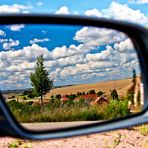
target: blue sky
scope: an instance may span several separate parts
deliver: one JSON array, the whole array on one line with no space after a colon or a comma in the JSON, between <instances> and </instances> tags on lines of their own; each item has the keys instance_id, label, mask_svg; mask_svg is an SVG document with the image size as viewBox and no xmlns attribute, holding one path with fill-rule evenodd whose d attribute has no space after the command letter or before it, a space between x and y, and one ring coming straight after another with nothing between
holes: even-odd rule
<instances>
[{"instance_id":1,"label":"blue sky","mask_svg":"<svg viewBox=\"0 0 148 148\"><path fill-rule=\"evenodd\" d=\"M11 26L2 26L4 25L0 26L0 30L2 30L8 35L1 38L3 39L7 39L9 36L9 39L18 40L19 40L19 46L17 46L13 49L18 50L26 46L32 45L31 40L36 39L45 39L45 41L43 42L38 42L38 45L42 46L46 46L49 50L51 50L57 47L65 45L68 46L72 44L78 45L79 43L73 39L74 36L76 31L81 29L82 28L81 26L77 27L71 26L66 26L44 25L34 25L36 26L31 25L27 25L19 31L12 31L10 27ZM3 47L3 43L0 43L0 51L5 51L5 49Z\"/></svg>"},{"instance_id":2,"label":"blue sky","mask_svg":"<svg viewBox=\"0 0 148 148\"><path fill-rule=\"evenodd\" d=\"M130 39L123 34L112 30L106 30L102 28L92 28L84 26L59 26L51 25L47 26L43 25L37 25L35 26L23 24L15 24L11 25L0 26L0 85L1 89L22 89L31 87L29 77L30 73L34 71L36 58L40 55L43 54L46 60L45 65L50 75L50 77L54 79L56 85L64 85L84 83L90 83L109 80L126 78L132 76L132 70L136 69L138 75L140 71L137 57ZM10 0L12 1L0 1L0 12L3 16L4 13L41 13L61 15L65 14L70 15L85 15L91 17L102 17L122 20L127 21L141 25L148 28L148 13L147 15L148 0L133 0L123 1L115 0L117 1L106 0L102 2L97 1L79 0L72 1L66 0L56 0L52 2L48 1L38 1L40 0L28 1L25 0L19 1Z\"/></svg>"},{"instance_id":3,"label":"blue sky","mask_svg":"<svg viewBox=\"0 0 148 148\"><path fill-rule=\"evenodd\" d=\"M85 0L85 3L84 0L76 0L72 1L66 0L55 0L51 2L52 1L46 0L41 0L43 1L37 0L1 0L0 3L0 5L10 5L17 4L21 5L30 6L31 7L30 12L33 13L55 13L59 8L63 6L67 6L72 14L73 14L76 12L77 12L82 15L83 15L85 11L89 9L93 9L95 8L99 10L106 9L108 8L113 1L112 0L104 0L103 2L98 0L91 0L91 3L90 0ZM139 10L144 13L148 13L147 10L148 5L147 0L114 0L114 2L121 3L119 4L127 5L131 8L137 10Z\"/></svg>"}]
</instances>

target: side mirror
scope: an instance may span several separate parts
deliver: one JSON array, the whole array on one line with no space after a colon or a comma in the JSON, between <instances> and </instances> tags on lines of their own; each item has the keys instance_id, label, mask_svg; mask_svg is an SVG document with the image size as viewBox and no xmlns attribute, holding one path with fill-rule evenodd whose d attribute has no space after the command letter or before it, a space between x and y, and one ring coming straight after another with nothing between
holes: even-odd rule
<instances>
[{"instance_id":1,"label":"side mirror","mask_svg":"<svg viewBox=\"0 0 148 148\"><path fill-rule=\"evenodd\" d=\"M0 104L1 114L0 123L2 123L2 133L13 136L35 139L44 139L65 137L84 134L99 132L131 126L147 122L147 111L148 107L147 92L148 78L146 77L148 73L148 69L146 68L148 47L148 33L147 29L131 24L114 20L93 18L68 16L59 16L17 15L15 16L0 16L0 29L5 35L1 36L0 65L0 83L1 95Z\"/></svg>"}]
</instances>

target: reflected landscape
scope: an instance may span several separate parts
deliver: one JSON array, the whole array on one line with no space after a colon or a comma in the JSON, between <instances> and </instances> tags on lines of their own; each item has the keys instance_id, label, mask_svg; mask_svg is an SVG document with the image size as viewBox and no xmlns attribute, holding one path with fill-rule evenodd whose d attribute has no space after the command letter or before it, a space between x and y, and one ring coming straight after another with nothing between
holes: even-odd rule
<instances>
[{"instance_id":1,"label":"reflected landscape","mask_svg":"<svg viewBox=\"0 0 148 148\"><path fill-rule=\"evenodd\" d=\"M60 128L106 121L109 120L123 117L140 112L142 110L144 103L144 99L143 84L138 60L132 41L124 34L115 30L101 28L82 26L47 25L24 25L19 31L10 30L12 26L0 26L0 29L6 34L0 37L0 88L10 109L18 121L25 127L34 130L38 130Z\"/></svg>"}]
</instances>

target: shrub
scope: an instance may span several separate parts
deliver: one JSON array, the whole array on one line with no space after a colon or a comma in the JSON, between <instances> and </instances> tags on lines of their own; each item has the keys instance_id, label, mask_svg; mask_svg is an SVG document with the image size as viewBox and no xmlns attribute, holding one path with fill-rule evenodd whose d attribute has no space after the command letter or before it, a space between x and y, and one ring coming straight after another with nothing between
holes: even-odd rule
<instances>
[{"instance_id":1,"label":"shrub","mask_svg":"<svg viewBox=\"0 0 148 148\"><path fill-rule=\"evenodd\" d=\"M22 116L28 116L32 113L33 109L34 108L30 105L26 104L22 107L21 112Z\"/></svg>"},{"instance_id":2,"label":"shrub","mask_svg":"<svg viewBox=\"0 0 148 148\"><path fill-rule=\"evenodd\" d=\"M54 99L54 95L53 95L49 98Z\"/></svg>"},{"instance_id":3,"label":"shrub","mask_svg":"<svg viewBox=\"0 0 148 148\"><path fill-rule=\"evenodd\" d=\"M147 136L148 134L148 124L143 124L145 125L140 126L140 133L145 136Z\"/></svg>"},{"instance_id":4,"label":"shrub","mask_svg":"<svg viewBox=\"0 0 148 148\"><path fill-rule=\"evenodd\" d=\"M38 94L32 89L28 89L30 90L25 90L22 95L26 95L30 98L38 97Z\"/></svg>"},{"instance_id":5,"label":"shrub","mask_svg":"<svg viewBox=\"0 0 148 148\"><path fill-rule=\"evenodd\" d=\"M74 100L76 96L75 94L72 94L68 96L69 100Z\"/></svg>"},{"instance_id":6,"label":"shrub","mask_svg":"<svg viewBox=\"0 0 148 148\"><path fill-rule=\"evenodd\" d=\"M55 98L60 100L61 98L61 94L57 94L55 97Z\"/></svg>"},{"instance_id":7,"label":"shrub","mask_svg":"<svg viewBox=\"0 0 148 148\"><path fill-rule=\"evenodd\" d=\"M95 90L93 89L91 90L89 90L89 94L96 94Z\"/></svg>"},{"instance_id":8,"label":"shrub","mask_svg":"<svg viewBox=\"0 0 148 148\"><path fill-rule=\"evenodd\" d=\"M24 95L23 100L27 100L27 96L26 98Z\"/></svg>"},{"instance_id":9,"label":"shrub","mask_svg":"<svg viewBox=\"0 0 148 148\"><path fill-rule=\"evenodd\" d=\"M81 96L82 94L82 92L77 92L77 97Z\"/></svg>"},{"instance_id":10,"label":"shrub","mask_svg":"<svg viewBox=\"0 0 148 148\"><path fill-rule=\"evenodd\" d=\"M83 90L82 95L85 95L85 92Z\"/></svg>"},{"instance_id":11,"label":"shrub","mask_svg":"<svg viewBox=\"0 0 148 148\"><path fill-rule=\"evenodd\" d=\"M14 110L21 109L23 106L23 104L15 100L10 100L12 101L7 102L7 104L12 111Z\"/></svg>"},{"instance_id":12,"label":"shrub","mask_svg":"<svg viewBox=\"0 0 148 148\"><path fill-rule=\"evenodd\" d=\"M106 119L113 119L126 116L127 115L130 113L128 107L128 100L122 100L124 101L119 100L121 101L115 100L111 100L105 109L103 113L103 118Z\"/></svg>"},{"instance_id":13,"label":"shrub","mask_svg":"<svg viewBox=\"0 0 148 148\"><path fill-rule=\"evenodd\" d=\"M101 91L100 91L98 92L97 93L98 98L99 97L105 93Z\"/></svg>"},{"instance_id":14,"label":"shrub","mask_svg":"<svg viewBox=\"0 0 148 148\"><path fill-rule=\"evenodd\" d=\"M118 94L116 90L117 89L113 89L111 92L111 95L112 99L118 99Z\"/></svg>"},{"instance_id":15,"label":"shrub","mask_svg":"<svg viewBox=\"0 0 148 148\"><path fill-rule=\"evenodd\" d=\"M81 121L100 120L106 120L113 119L125 116L129 114L130 113L128 109L128 100L124 98L121 100L111 100L108 104L102 105L92 105L86 104L84 99L81 99L77 102L74 101L69 99L69 100L65 102L61 102L60 100L56 99L50 99L49 103L44 105L44 107L42 111L41 108L40 104L36 104L32 105L33 101L21 103L14 100L8 102L9 107L10 105L11 110L17 119L21 122L51 122L70 121Z\"/></svg>"}]
</instances>

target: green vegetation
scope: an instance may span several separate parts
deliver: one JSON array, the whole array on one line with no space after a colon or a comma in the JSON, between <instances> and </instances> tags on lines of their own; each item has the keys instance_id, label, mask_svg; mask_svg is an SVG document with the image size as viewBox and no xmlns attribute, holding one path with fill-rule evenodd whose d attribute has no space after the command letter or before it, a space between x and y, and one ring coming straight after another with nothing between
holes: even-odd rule
<instances>
[{"instance_id":1,"label":"green vegetation","mask_svg":"<svg viewBox=\"0 0 148 148\"><path fill-rule=\"evenodd\" d=\"M33 148L32 144L31 144L30 140L23 140L17 139L9 143L8 144L8 148L21 148L19 147L26 148Z\"/></svg>"},{"instance_id":2,"label":"green vegetation","mask_svg":"<svg viewBox=\"0 0 148 148\"><path fill-rule=\"evenodd\" d=\"M113 89L111 92L111 95L112 99L118 99L118 94L116 90L117 89Z\"/></svg>"},{"instance_id":3,"label":"green vegetation","mask_svg":"<svg viewBox=\"0 0 148 148\"><path fill-rule=\"evenodd\" d=\"M48 103L44 104L44 108L41 112L42 109L39 103L35 104L34 105L32 101L28 102L20 102L13 100L8 102L8 105L16 118L21 122L54 122L73 121L85 121L113 119L125 116L129 114L128 106L128 102L125 98L125 100L111 100L108 104L92 105L85 103L84 99L80 99L79 101L75 101L71 99L67 101L63 102L62 101L58 99L53 97Z\"/></svg>"},{"instance_id":4,"label":"green vegetation","mask_svg":"<svg viewBox=\"0 0 148 148\"><path fill-rule=\"evenodd\" d=\"M143 124L143 125L139 127L140 131L141 134L145 136L147 136L148 134L148 124Z\"/></svg>"},{"instance_id":5,"label":"green vegetation","mask_svg":"<svg viewBox=\"0 0 148 148\"><path fill-rule=\"evenodd\" d=\"M37 58L35 73L31 73L30 78L33 89L26 90L16 99L15 97L8 101L7 103L10 109L17 119L21 122L45 122L80 121L105 120L118 118L123 117L131 113L128 107L128 103L129 97L119 98L118 94L116 89L114 89L110 92L110 96L106 96L105 92L100 91L96 92L93 88L87 92L78 92L75 94L65 94L63 97L60 93L50 97L48 102L43 102L43 96L53 88L53 80L50 79L47 71L44 66L44 61L43 54ZM136 73L133 69L133 85L128 95L133 94L135 86L136 80ZM40 97L40 102L35 98ZM33 99L30 102L29 99ZM41 101L41 106L40 104Z\"/></svg>"},{"instance_id":6,"label":"green vegetation","mask_svg":"<svg viewBox=\"0 0 148 148\"><path fill-rule=\"evenodd\" d=\"M133 73L133 77L132 81L133 85L132 86L127 92L128 96L128 100L130 100L133 106L134 104L134 93L136 85L136 72L134 68Z\"/></svg>"},{"instance_id":7,"label":"green vegetation","mask_svg":"<svg viewBox=\"0 0 148 148\"><path fill-rule=\"evenodd\" d=\"M29 98L39 97L39 95L34 91L36 90L30 89L29 90L25 90L22 94L22 96L27 96Z\"/></svg>"},{"instance_id":8,"label":"green vegetation","mask_svg":"<svg viewBox=\"0 0 148 148\"><path fill-rule=\"evenodd\" d=\"M106 94L104 92L100 91L98 91L97 94L98 98L99 97L104 94Z\"/></svg>"},{"instance_id":9,"label":"green vegetation","mask_svg":"<svg viewBox=\"0 0 148 148\"><path fill-rule=\"evenodd\" d=\"M93 89L89 91L89 94L96 94L94 89Z\"/></svg>"},{"instance_id":10,"label":"green vegetation","mask_svg":"<svg viewBox=\"0 0 148 148\"><path fill-rule=\"evenodd\" d=\"M44 66L44 60L43 55L42 55L38 57L37 60L36 64L35 73L31 73L30 78L30 79L32 83L31 83L34 89L33 88L33 92L36 92L34 93L41 97L41 105L43 108L43 95L44 95L48 92L53 88L53 80L52 80L47 76L49 75L47 71Z\"/></svg>"}]
</instances>

